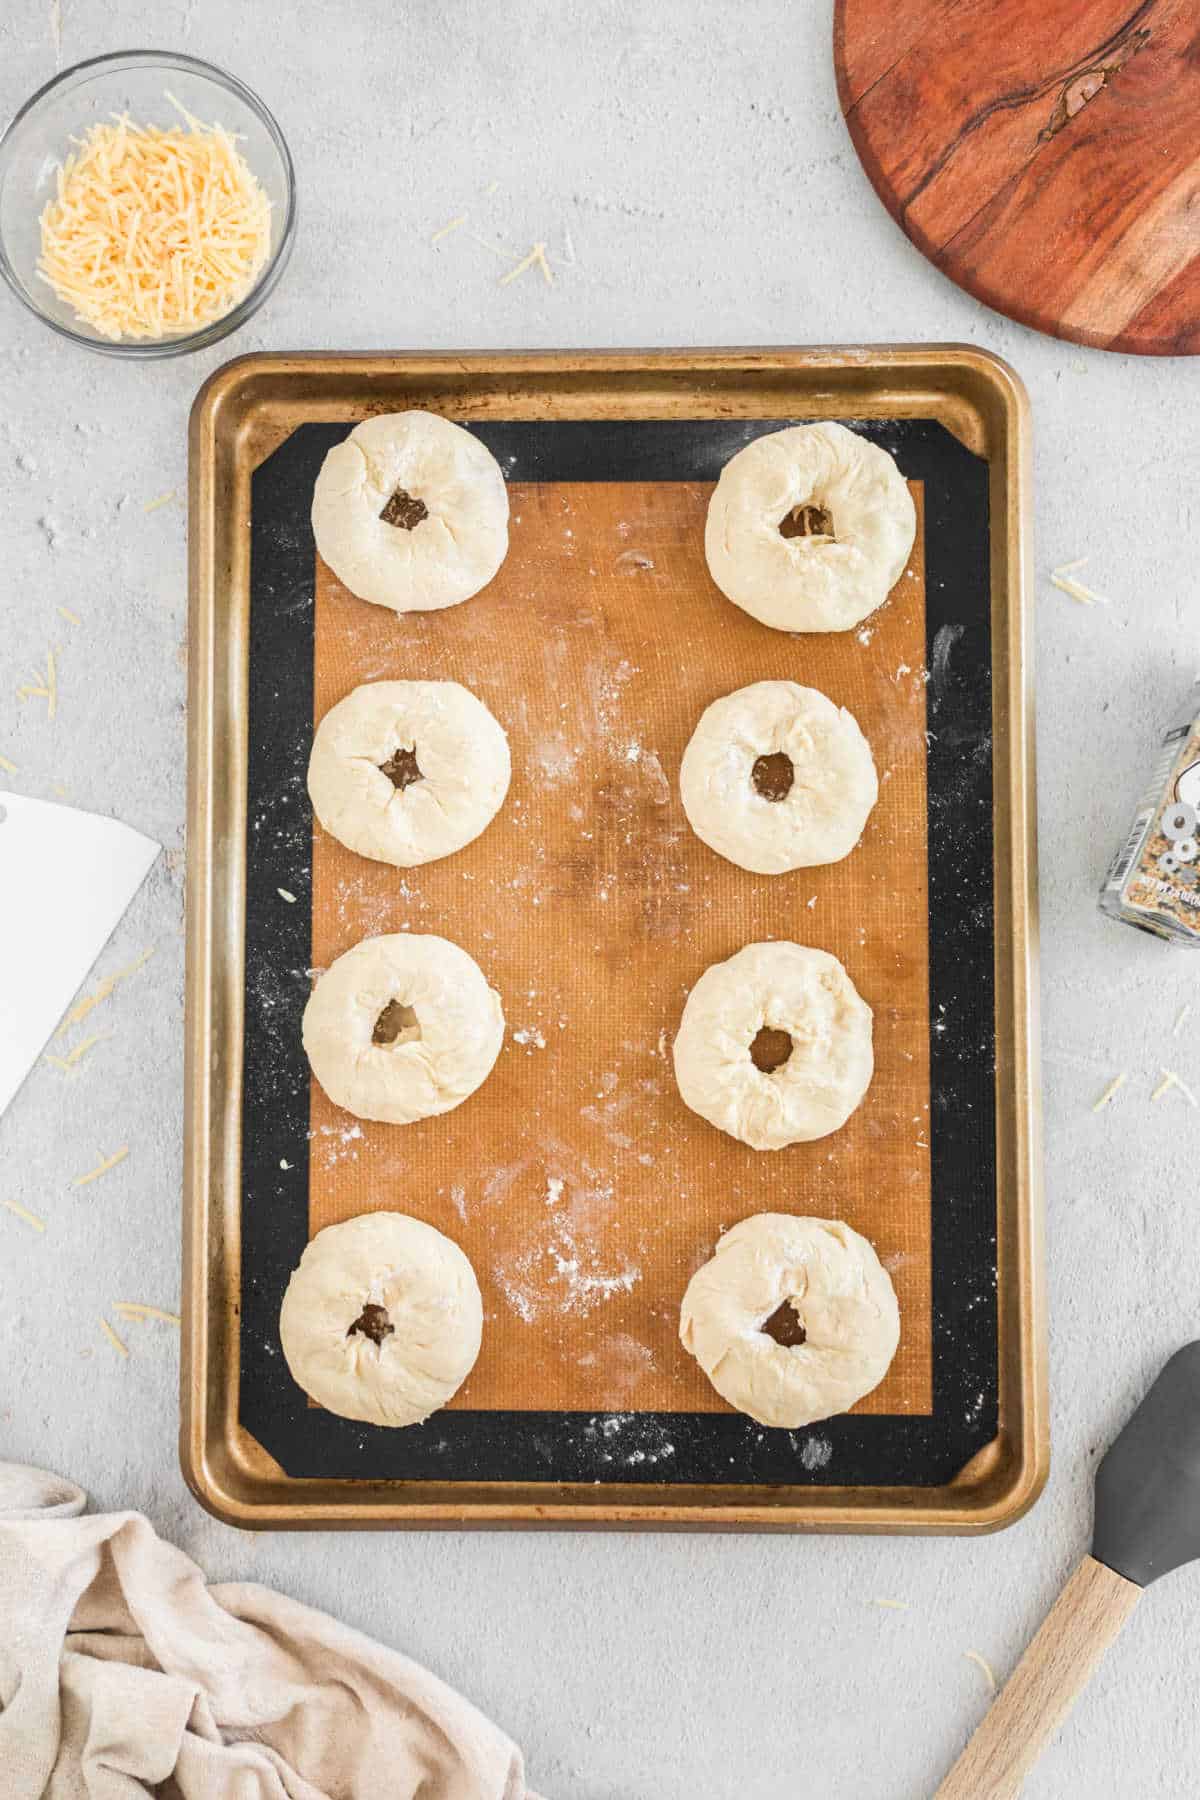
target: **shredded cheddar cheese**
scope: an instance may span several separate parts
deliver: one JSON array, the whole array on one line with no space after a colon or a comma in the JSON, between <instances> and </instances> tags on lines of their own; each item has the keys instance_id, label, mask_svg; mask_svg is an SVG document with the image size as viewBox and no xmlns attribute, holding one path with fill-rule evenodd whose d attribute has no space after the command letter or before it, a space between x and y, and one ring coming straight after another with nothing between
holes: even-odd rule
<instances>
[{"instance_id":1,"label":"shredded cheddar cheese","mask_svg":"<svg viewBox=\"0 0 1200 1800\"><path fill-rule=\"evenodd\" d=\"M91 126L58 171L56 196L42 211L39 275L88 327L111 341L161 339L200 329L224 317L246 296L267 260L270 241L270 203L232 137L219 125L203 125L175 102L184 124L167 129L138 127L125 115Z\"/></svg>"},{"instance_id":2,"label":"shredded cheddar cheese","mask_svg":"<svg viewBox=\"0 0 1200 1800\"><path fill-rule=\"evenodd\" d=\"M2 1200L0 1204L35 1230L39 1232L44 1232L46 1228L44 1220L18 1203L10 1200Z\"/></svg>"},{"instance_id":3,"label":"shredded cheddar cheese","mask_svg":"<svg viewBox=\"0 0 1200 1800\"><path fill-rule=\"evenodd\" d=\"M1169 1091L1174 1088L1179 1090L1191 1106L1197 1107L1198 1103L1196 1097L1188 1086L1176 1072L1162 1068L1162 1080L1151 1095L1151 1101L1158 1101Z\"/></svg>"},{"instance_id":4,"label":"shredded cheddar cheese","mask_svg":"<svg viewBox=\"0 0 1200 1800\"><path fill-rule=\"evenodd\" d=\"M32 698L44 698L47 702L47 717L51 720L55 719L57 706L57 689L56 648L52 648L47 651L47 666L45 674L39 672L31 678L17 687L17 697L23 701Z\"/></svg>"},{"instance_id":5,"label":"shredded cheddar cheese","mask_svg":"<svg viewBox=\"0 0 1200 1800\"><path fill-rule=\"evenodd\" d=\"M100 1317L99 1323L105 1335L121 1357L127 1359L130 1353L127 1347L104 1317Z\"/></svg>"},{"instance_id":6,"label":"shredded cheddar cheese","mask_svg":"<svg viewBox=\"0 0 1200 1800\"><path fill-rule=\"evenodd\" d=\"M545 253L546 247L543 241L534 244L527 256L498 280L500 286L507 286L532 267L538 267L548 285L553 285L554 277L547 261Z\"/></svg>"},{"instance_id":7,"label":"shredded cheddar cheese","mask_svg":"<svg viewBox=\"0 0 1200 1800\"><path fill-rule=\"evenodd\" d=\"M90 1183L101 1177L124 1160L129 1154L129 1146L123 1146L114 1153L101 1161L99 1165L74 1180L72 1185L77 1188Z\"/></svg>"},{"instance_id":8,"label":"shredded cheddar cheese","mask_svg":"<svg viewBox=\"0 0 1200 1800\"><path fill-rule=\"evenodd\" d=\"M81 998L68 1012L56 1030L55 1036L62 1036L68 1029L82 1021L96 1006L109 997L118 985L138 971L154 954L153 948L146 948L134 962L106 977L92 993Z\"/></svg>"},{"instance_id":9,"label":"shredded cheddar cheese","mask_svg":"<svg viewBox=\"0 0 1200 1800\"><path fill-rule=\"evenodd\" d=\"M1089 559L1084 557L1064 564L1051 571L1050 578L1052 585L1067 594L1079 604L1090 605L1095 603L1109 604L1105 596L1098 594L1075 578L1074 572L1084 567Z\"/></svg>"},{"instance_id":10,"label":"shredded cheddar cheese","mask_svg":"<svg viewBox=\"0 0 1200 1800\"><path fill-rule=\"evenodd\" d=\"M1093 1113L1098 1113L1110 1104L1124 1084L1127 1078L1127 1073L1123 1071L1114 1077L1095 1102L1091 1109Z\"/></svg>"},{"instance_id":11,"label":"shredded cheddar cheese","mask_svg":"<svg viewBox=\"0 0 1200 1800\"><path fill-rule=\"evenodd\" d=\"M981 1653L974 1649L968 1649L963 1652L964 1658L973 1662L979 1667L993 1693L997 1692L997 1682L994 1674L988 1662Z\"/></svg>"},{"instance_id":12,"label":"shredded cheddar cheese","mask_svg":"<svg viewBox=\"0 0 1200 1800\"><path fill-rule=\"evenodd\" d=\"M98 1043L107 1039L112 1033L95 1033L83 1040L64 1056L59 1056L48 1052L44 1054L44 1060L61 1069L68 1072Z\"/></svg>"},{"instance_id":13,"label":"shredded cheddar cheese","mask_svg":"<svg viewBox=\"0 0 1200 1800\"><path fill-rule=\"evenodd\" d=\"M181 1325L180 1315L149 1304L117 1301L113 1305L113 1310L128 1320L154 1320L176 1327Z\"/></svg>"}]
</instances>

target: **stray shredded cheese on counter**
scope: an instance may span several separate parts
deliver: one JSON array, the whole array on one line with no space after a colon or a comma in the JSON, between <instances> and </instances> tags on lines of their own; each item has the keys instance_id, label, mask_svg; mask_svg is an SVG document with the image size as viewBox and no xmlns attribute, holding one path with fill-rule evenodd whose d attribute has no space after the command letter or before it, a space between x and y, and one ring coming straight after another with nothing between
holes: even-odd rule
<instances>
[{"instance_id":1,"label":"stray shredded cheese on counter","mask_svg":"<svg viewBox=\"0 0 1200 1800\"><path fill-rule=\"evenodd\" d=\"M1151 1095L1151 1101L1159 1101L1171 1088L1178 1088L1190 1104L1195 1108L1198 1103L1196 1097L1175 1071L1164 1069L1161 1072L1163 1079Z\"/></svg>"},{"instance_id":2,"label":"stray shredded cheese on counter","mask_svg":"<svg viewBox=\"0 0 1200 1800\"><path fill-rule=\"evenodd\" d=\"M144 505L143 510L145 514L150 514L173 501L177 495L177 490L171 490L158 496Z\"/></svg>"},{"instance_id":3,"label":"stray shredded cheese on counter","mask_svg":"<svg viewBox=\"0 0 1200 1800\"><path fill-rule=\"evenodd\" d=\"M17 691L18 698L25 700L31 698L46 698L48 705L47 717L51 720L55 718L57 703L57 684L55 658L56 650L50 649L47 653L47 668L45 673L38 673L30 680L18 686Z\"/></svg>"},{"instance_id":4,"label":"stray shredded cheese on counter","mask_svg":"<svg viewBox=\"0 0 1200 1800\"><path fill-rule=\"evenodd\" d=\"M896 1610L909 1610L908 1603L898 1601L893 1599L876 1597L872 1603L880 1608Z\"/></svg>"},{"instance_id":5,"label":"stray shredded cheese on counter","mask_svg":"<svg viewBox=\"0 0 1200 1800\"><path fill-rule=\"evenodd\" d=\"M128 1358L130 1353L128 1349L105 1318L101 1317L99 1322L103 1331L113 1346L123 1358Z\"/></svg>"},{"instance_id":6,"label":"stray shredded cheese on counter","mask_svg":"<svg viewBox=\"0 0 1200 1800\"><path fill-rule=\"evenodd\" d=\"M532 267L537 266L541 271L547 284L553 285L554 277L547 261L545 253L546 247L544 241L534 244L527 256L519 262L503 276L499 278L499 285L503 287L508 285Z\"/></svg>"},{"instance_id":7,"label":"stray shredded cheese on counter","mask_svg":"<svg viewBox=\"0 0 1200 1800\"><path fill-rule=\"evenodd\" d=\"M132 1320L157 1320L177 1327L181 1325L181 1316L148 1304L129 1302L115 1302L112 1309L125 1318Z\"/></svg>"},{"instance_id":8,"label":"stray shredded cheese on counter","mask_svg":"<svg viewBox=\"0 0 1200 1800\"><path fill-rule=\"evenodd\" d=\"M112 1033L96 1033L82 1041L63 1057L50 1053L45 1054L44 1059L59 1068L69 1072L78 1061L92 1048L98 1043L105 1040Z\"/></svg>"},{"instance_id":9,"label":"stray shredded cheese on counter","mask_svg":"<svg viewBox=\"0 0 1200 1800\"><path fill-rule=\"evenodd\" d=\"M1096 1101L1092 1107L1093 1113L1097 1113L1106 1107L1112 1100L1124 1084L1127 1078L1127 1071L1122 1071L1113 1079Z\"/></svg>"},{"instance_id":10,"label":"stray shredded cheese on counter","mask_svg":"<svg viewBox=\"0 0 1200 1800\"><path fill-rule=\"evenodd\" d=\"M110 996L119 983L136 973L154 954L153 948L147 948L134 962L104 979L92 993L81 998L65 1016L55 1035L60 1037L72 1026L79 1023L99 1004Z\"/></svg>"},{"instance_id":11,"label":"stray shredded cheese on counter","mask_svg":"<svg viewBox=\"0 0 1200 1800\"><path fill-rule=\"evenodd\" d=\"M13 763L8 759L0 755L0 770L8 774L13 775L18 774L18 766Z\"/></svg>"},{"instance_id":12,"label":"stray shredded cheese on counter","mask_svg":"<svg viewBox=\"0 0 1200 1800\"><path fill-rule=\"evenodd\" d=\"M450 234L467 223L467 215L459 215L433 233L430 240L431 244L436 244L444 237Z\"/></svg>"},{"instance_id":13,"label":"stray shredded cheese on counter","mask_svg":"<svg viewBox=\"0 0 1200 1800\"><path fill-rule=\"evenodd\" d=\"M45 1223L42 1219L16 1202L9 1200L2 1200L0 1204L26 1223L39 1232L44 1232L46 1228Z\"/></svg>"},{"instance_id":14,"label":"stray shredded cheese on counter","mask_svg":"<svg viewBox=\"0 0 1200 1800\"><path fill-rule=\"evenodd\" d=\"M1176 1019L1172 1031L1172 1036L1177 1038L1181 1030L1191 1013L1192 1009L1191 1004L1189 1003L1183 1006Z\"/></svg>"},{"instance_id":15,"label":"stray shredded cheese on counter","mask_svg":"<svg viewBox=\"0 0 1200 1800\"><path fill-rule=\"evenodd\" d=\"M982 1671L993 1693L997 1692L997 1683L993 1672L989 1664L982 1654L972 1648L963 1652L965 1658L974 1662Z\"/></svg>"},{"instance_id":16,"label":"stray shredded cheese on counter","mask_svg":"<svg viewBox=\"0 0 1200 1800\"><path fill-rule=\"evenodd\" d=\"M1051 571L1050 580L1052 584L1081 604L1090 605L1095 603L1108 604L1106 597L1096 593L1074 578L1074 572L1084 566L1089 559L1084 557L1062 565Z\"/></svg>"},{"instance_id":17,"label":"stray shredded cheese on counter","mask_svg":"<svg viewBox=\"0 0 1200 1800\"><path fill-rule=\"evenodd\" d=\"M168 129L139 127L126 115L90 127L58 171L56 196L42 211L39 275L74 312L77 319L107 339L161 339L204 328L225 316L246 296L267 261L270 243L270 203L234 140L220 125L204 125L168 96L184 123Z\"/></svg>"},{"instance_id":18,"label":"stray shredded cheese on counter","mask_svg":"<svg viewBox=\"0 0 1200 1800\"><path fill-rule=\"evenodd\" d=\"M61 616L65 618L68 622L79 626L82 622L79 616L70 609L64 606L59 606L58 610Z\"/></svg>"},{"instance_id":19,"label":"stray shredded cheese on counter","mask_svg":"<svg viewBox=\"0 0 1200 1800\"><path fill-rule=\"evenodd\" d=\"M105 1159L95 1168L74 1180L72 1186L79 1187L85 1185L101 1177L125 1159L129 1153L129 1146L122 1146L117 1152Z\"/></svg>"}]
</instances>

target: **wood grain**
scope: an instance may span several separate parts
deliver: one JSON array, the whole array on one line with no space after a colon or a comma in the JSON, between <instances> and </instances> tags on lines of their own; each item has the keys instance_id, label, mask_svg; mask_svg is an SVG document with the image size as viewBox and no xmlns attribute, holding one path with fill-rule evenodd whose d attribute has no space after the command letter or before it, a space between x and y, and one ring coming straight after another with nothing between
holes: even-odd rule
<instances>
[{"instance_id":1,"label":"wood grain","mask_svg":"<svg viewBox=\"0 0 1200 1800\"><path fill-rule=\"evenodd\" d=\"M314 828L312 965L322 967L366 934L406 929L442 933L472 952L503 997L509 1036L490 1080L454 1113L402 1129L352 1120L311 1087L310 1229L384 1206L412 1210L461 1242L480 1276L486 1319L482 1353L455 1406L588 1411L729 1410L678 1343L678 1305L687 1280L728 1225L768 1208L844 1218L871 1239L894 1275L903 1321L901 1348L885 1383L861 1405L872 1413L927 1413L931 1405L930 1210L923 561L920 545L887 605L860 632L794 637L762 627L719 595L703 562L703 523L710 488L692 483L511 485L511 553L495 582L465 606L399 618L355 599L318 564L314 660L317 717L360 681L403 676L461 679L486 702L509 731L515 776L504 809L482 838L451 859L404 872L356 856ZM678 1098L669 1052L687 990L706 966L752 940L788 936L837 953L875 1012L876 1075L864 1103L839 1134L778 1153L755 1153L693 1115ZM771 676L811 683L853 710L873 746L882 792L859 849L840 864L770 879L735 869L692 836L678 800L678 763L700 711L720 693Z\"/></svg>"},{"instance_id":2,"label":"wood grain","mask_svg":"<svg viewBox=\"0 0 1200 1800\"><path fill-rule=\"evenodd\" d=\"M840 97L853 141L873 185L906 234L952 280L995 309L1040 330L1097 347L1151 354L1196 353L1200 337L1200 17L1190 0L929 0L899 8L890 0L837 0L834 49Z\"/></svg>"},{"instance_id":3,"label":"wood grain","mask_svg":"<svg viewBox=\"0 0 1200 1800\"><path fill-rule=\"evenodd\" d=\"M1013 1800L1050 1738L1062 1723L1144 1591L1090 1556L1083 1557L1017 1667L936 1794L935 1800Z\"/></svg>"}]
</instances>

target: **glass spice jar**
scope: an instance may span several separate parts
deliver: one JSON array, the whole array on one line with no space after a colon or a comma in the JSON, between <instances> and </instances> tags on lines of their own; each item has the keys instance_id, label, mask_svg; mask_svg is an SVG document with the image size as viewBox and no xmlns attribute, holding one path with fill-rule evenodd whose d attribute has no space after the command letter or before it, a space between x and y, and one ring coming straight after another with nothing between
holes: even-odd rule
<instances>
[{"instance_id":1,"label":"glass spice jar","mask_svg":"<svg viewBox=\"0 0 1200 1800\"><path fill-rule=\"evenodd\" d=\"M1140 799L1132 827L1113 860L1098 899L1102 912L1180 946L1200 946L1200 677L1190 691L1187 709L1168 727L1150 780Z\"/></svg>"}]
</instances>

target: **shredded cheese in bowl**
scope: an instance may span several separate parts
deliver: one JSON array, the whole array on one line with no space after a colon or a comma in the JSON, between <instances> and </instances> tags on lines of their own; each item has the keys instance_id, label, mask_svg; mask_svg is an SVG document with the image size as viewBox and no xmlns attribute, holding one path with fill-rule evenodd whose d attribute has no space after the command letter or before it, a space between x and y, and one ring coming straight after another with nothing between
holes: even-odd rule
<instances>
[{"instance_id":1,"label":"shredded cheese in bowl","mask_svg":"<svg viewBox=\"0 0 1200 1800\"><path fill-rule=\"evenodd\" d=\"M110 340L159 340L201 330L226 316L246 297L265 267L270 252L271 204L232 136L218 124L204 125L172 100L184 122L177 128L140 127L123 114L90 127L58 172L56 195L41 213L38 274L92 331Z\"/></svg>"}]
</instances>

